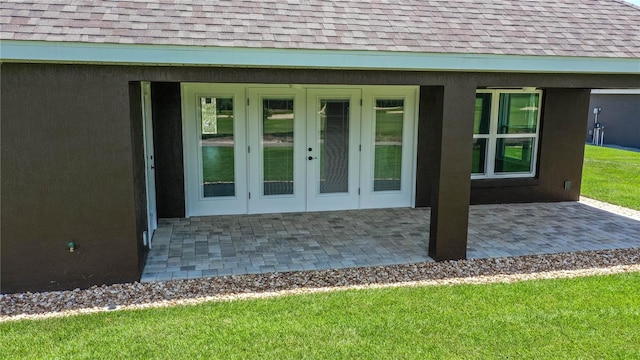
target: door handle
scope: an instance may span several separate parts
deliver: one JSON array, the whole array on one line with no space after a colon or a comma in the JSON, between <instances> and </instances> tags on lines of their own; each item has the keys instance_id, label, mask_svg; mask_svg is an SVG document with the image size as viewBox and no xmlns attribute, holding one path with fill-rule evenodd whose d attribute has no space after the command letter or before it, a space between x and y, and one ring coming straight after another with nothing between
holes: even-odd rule
<instances>
[{"instance_id":1,"label":"door handle","mask_svg":"<svg viewBox=\"0 0 640 360\"><path fill-rule=\"evenodd\" d=\"M309 160L317 159L317 157L315 157L309 156L308 159Z\"/></svg>"}]
</instances>

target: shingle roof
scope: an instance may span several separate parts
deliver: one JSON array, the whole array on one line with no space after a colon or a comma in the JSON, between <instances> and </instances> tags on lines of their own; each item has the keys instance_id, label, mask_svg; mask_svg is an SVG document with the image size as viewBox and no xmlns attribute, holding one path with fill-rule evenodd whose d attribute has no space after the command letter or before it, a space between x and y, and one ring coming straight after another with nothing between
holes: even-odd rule
<instances>
[{"instance_id":1,"label":"shingle roof","mask_svg":"<svg viewBox=\"0 0 640 360\"><path fill-rule=\"evenodd\" d=\"M3 0L0 4L0 38L6 40L24 40L127 44L181 45L223 47L361 50L442 53L640 58L640 8L618 0L336 0L194 0L140 0L130 1L108 0Z\"/></svg>"}]
</instances>

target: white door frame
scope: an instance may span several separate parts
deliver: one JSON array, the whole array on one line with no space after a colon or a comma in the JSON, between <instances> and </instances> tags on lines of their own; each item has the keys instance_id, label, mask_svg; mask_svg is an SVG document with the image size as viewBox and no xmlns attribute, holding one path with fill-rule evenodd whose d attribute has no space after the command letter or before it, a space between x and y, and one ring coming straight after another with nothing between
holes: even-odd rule
<instances>
[{"instance_id":1,"label":"white door frame","mask_svg":"<svg viewBox=\"0 0 640 360\"><path fill-rule=\"evenodd\" d=\"M150 82L144 81L140 83L141 89L141 96L142 118L145 165L145 181L147 213L147 230L143 236L143 240L144 244L151 248L153 235L158 226L157 221L156 189L155 184L155 165L154 152L152 107Z\"/></svg>"}]
</instances>

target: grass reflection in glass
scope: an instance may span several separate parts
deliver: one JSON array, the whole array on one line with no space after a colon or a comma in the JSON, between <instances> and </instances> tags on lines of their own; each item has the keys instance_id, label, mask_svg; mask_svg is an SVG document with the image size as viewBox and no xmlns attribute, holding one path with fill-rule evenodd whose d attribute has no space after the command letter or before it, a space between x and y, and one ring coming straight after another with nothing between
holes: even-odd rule
<instances>
[{"instance_id":1,"label":"grass reflection in glass","mask_svg":"<svg viewBox=\"0 0 640 360\"><path fill-rule=\"evenodd\" d=\"M294 175L294 108L293 99L263 99L262 144L263 195L281 195L294 193L293 183Z\"/></svg>"},{"instance_id":2,"label":"grass reflection in glass","mask_svg":"<svg viewBox=\"0 0 640 360\"><path fill-rule=\"evenodd\" d=\"M203 157L204 183L211 183L232 182L234 178L234 166L232 154L234 150L232 147L202 147ZM290 168L286 163L292 156L293 148L289 147L283 147L281 148L269 148L268 162L270 169L268 176L265 176L265 181L272 181L284 179L290 174ZM382 159L388 163L400 162L401 147L390 145L376 147L376 157ZM388 167L381 167L376 176L380 178L400 178L400 170L398 166L390 166Z\"/></svg>"},{"instance_id":3,"label":"grass reflection in glass","mask_svg":"<svg viewBox=\"0 0 640 360\"><path fill-rule=\"evenodd\" d=\"M374 165L374 191L400 190L401 186L402 162L402 143L404 115L404 99L378 99L376 101L375 114L375 142Z\"/></svg>"}]
</instances>

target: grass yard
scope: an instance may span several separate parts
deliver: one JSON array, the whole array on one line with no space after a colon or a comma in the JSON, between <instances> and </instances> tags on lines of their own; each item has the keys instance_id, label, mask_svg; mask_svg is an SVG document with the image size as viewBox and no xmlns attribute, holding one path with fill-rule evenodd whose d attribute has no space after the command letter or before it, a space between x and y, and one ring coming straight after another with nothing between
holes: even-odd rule
<instances>
[{"instance_id":1,"label":"grass yard","mask_svg":"<svg viewBox=\"0 0 640 360\"><path fill-rule=\"evenodd\" d=\"M586 145L581 192L584 196L630 208L640 210L640 153L590 145Z\"/></svg>"},{"instance_id":2,"label":"grass yard","mask_svg":"<svg viewBox=\"0 0 640 360\"><path fill-rule=\"evenodd\" d=\"M211 359L258 358L262 359L339 358L482 358L512 359L531 358L640 358L640 273L581 278L531 281L508 284L467 285L369 290L355 290L258 300L228 302L135 311L120 311L46 320L0 323L0 357L14 359L86 358L91 359L123 358L192 359Z\"/></svg>"}]
</instances>

